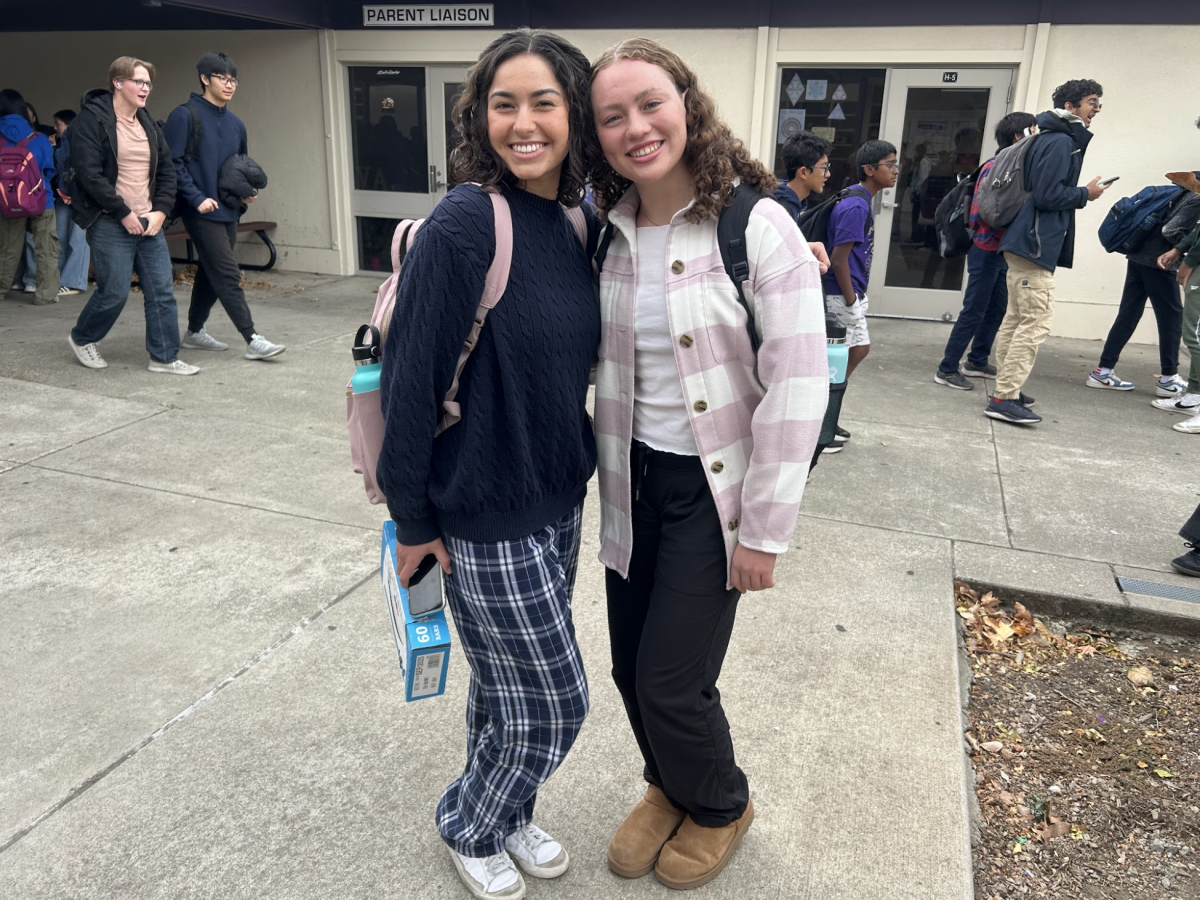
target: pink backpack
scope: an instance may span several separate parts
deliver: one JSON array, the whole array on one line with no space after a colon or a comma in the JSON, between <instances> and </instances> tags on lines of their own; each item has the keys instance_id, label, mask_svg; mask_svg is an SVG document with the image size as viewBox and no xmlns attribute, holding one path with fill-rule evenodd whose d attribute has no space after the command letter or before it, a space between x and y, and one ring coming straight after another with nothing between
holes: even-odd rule
<instances>
[{"instance_id":1,"label":"pink backpack","mask_svg":"<svg viewBox=\"0 0 1200 900\"><path fill-rule=\"evenodd\" d=\"M474 319L474 324L462 347L453 379L443 402L443 414L436 428L435 437L462 419L461 409L456 400L460 378L469 357L476 346L488 313L495 307L507 287L513 247L513 229L510 209L506 199L499 193L488 191L495 217L496 253L486 276L484 289ZM385 429L379 390L355 394L346 384L347 424L354 472L362 475L368 500L374 505L386 499L375 477ZM395 230L391 246L392 275L379 287L370 323L378 331L380 352L390 326L400 279L403 256L407 254L424 219L400 221ZM581 242L587 245L587 223L582 208L564 209Z\"/></svg>"},{"instance_id":2,"label":"pink backpack","mask_svg":"<svg viewBox=\"0 0 1200 900\"><path fill-rule=\"evenodd\" d=\"M0 217L13 219L38 217L46 210L47 194L41 170L28 146L37 133L31 133L19 142L11 144L1 140L0 153Z\"/></svg>"}]
</instances>

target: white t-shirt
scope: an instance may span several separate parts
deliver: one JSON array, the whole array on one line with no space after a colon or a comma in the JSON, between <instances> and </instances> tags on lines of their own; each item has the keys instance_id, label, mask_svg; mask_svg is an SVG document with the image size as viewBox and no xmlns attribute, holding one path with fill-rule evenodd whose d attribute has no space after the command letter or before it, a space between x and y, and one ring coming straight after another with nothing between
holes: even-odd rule
<instances>
[{"instance_id":1,"label":"white t-shirt","mask_svg":"<svg viewBox=\"0 0 1200 900\"><path fill-rule=\"evenodd\" d=\"M680 455L698 456L699 452L692 432L675 357L666 299L666 245L669 226L637 227L637 284L635 322L635 371L633 437L654 449Z\"/></svg>"}]
</instances>

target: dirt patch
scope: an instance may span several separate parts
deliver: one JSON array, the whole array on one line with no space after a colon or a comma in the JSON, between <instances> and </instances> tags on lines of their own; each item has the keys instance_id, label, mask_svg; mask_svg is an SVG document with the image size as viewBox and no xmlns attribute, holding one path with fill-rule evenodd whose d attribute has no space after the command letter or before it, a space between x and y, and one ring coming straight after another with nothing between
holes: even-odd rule
<instances>
[{"instance_id":1,"label":"dirt patch","mask_svg":"<svg viewBox=\"0 0 1200 900\"><path fill-rule=\"evenodd\" d=\"M1195 641L1141 634L1117 635L1036 619L1019 603L1006 612L998 598L958 583L955 595L974 678L969 700L970 729L966 736L974 766L982 836L974 850L975 892L981 900L1019 896L1084 898L1091 900L1195 900L1200 895L1200 648Z\"/></svg>"}]
</instances>

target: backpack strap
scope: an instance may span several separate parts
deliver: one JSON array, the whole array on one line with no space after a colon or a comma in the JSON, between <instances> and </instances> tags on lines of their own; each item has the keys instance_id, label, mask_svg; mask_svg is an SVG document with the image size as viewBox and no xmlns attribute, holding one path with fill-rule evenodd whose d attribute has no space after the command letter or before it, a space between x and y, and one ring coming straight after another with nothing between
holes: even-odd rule
<instances>
[{"instance_id":1,"label":"backpack strap","mask_svg":"<svg viewBox=\"0 0 1200 900\"><path fill-rule=\"evenodd\" d=\"M739 302L748 314L746 325L752 348L757 356L760 342L755 326L753 313L746 299L742 285L750 278L746 233L751 212L758 201L768 196L758 188L748 184L740 184L735 187L733 203L722 210L718 220L718 243L724 267L735 288Z\"/></svg>"},{"instance_id":2,"label":"backpack strap","mask_svg":"<svg viewBox=\"0 0 1200 900\"><path fill-rule=\"evenodd\" d=\"M513 231L511 211L506 199L499 193L488 191L492 203L495 220L495 255L487 273L482 297L478 305L471 330L461 349L454 376L443 402L444 413L435 431L435 437L462 419L460 404L456 400L461 375L471 354L476 347L488 313L494 308L507 287L511 265L513 246Z\"/></svg>"},{"instance_id":3,"label":"backpack strap","mask_svg":"<svg viewBox=\"0 0 1200 900\"><path fill-rule=\"evenodd\" d=\"M185 164L193 161L196 157L197 146L203 135L203 126L198 111L190 101L185 105L190 115L190 124L183 157Z\"/></svg>"}]
</instances>

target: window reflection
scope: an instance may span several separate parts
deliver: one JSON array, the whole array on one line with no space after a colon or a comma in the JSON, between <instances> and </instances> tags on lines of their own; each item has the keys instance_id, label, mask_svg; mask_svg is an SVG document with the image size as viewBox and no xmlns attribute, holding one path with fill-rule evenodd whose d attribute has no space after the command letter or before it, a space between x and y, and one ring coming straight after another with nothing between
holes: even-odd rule
<instances>
[{"instance_id":1,"label":"window reflection","mask_svg":"<svg viewBox=\"0 0 1200 900\"><path fill-rule=\"evenodd\" d=\"M419 193L429 193L427 122L424 67L350 67L349 72L355 190Z\"/></svg>"}]
</instances>

